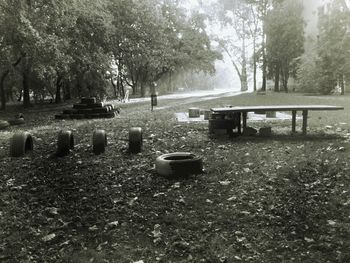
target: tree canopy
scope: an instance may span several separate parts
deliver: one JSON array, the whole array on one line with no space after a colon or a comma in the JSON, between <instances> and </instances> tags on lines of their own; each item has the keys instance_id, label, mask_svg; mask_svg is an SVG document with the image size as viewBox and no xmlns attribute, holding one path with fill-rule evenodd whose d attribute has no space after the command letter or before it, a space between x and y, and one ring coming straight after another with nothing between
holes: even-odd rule
<instances>
[{"instance_id":1,"label":"tree canopy","mask_svg":"<svg viewBox=\"0 0 350 263\"><path fill-rule=\"evenodd\" d=\"M129 84L135 92L140 92L143 96L151 83L159 80L163 75L186 69L201 71L210 73L214 71L214 61L220 57L219 53L212 50L209 38L204 29L204 20L198 12L190 16L176 1L166 0L162 1L152 0L137 1L121 0L86 0L69 0L65 1L43 0L13 1L0 1L0 28L4 33L0 39L0 66L2 108L4 108L8 95L16 92L22 98L25 106L29 106L31 98L43 98L48 95L55 98L56 102L60 102L62 97L67 98L74 96L93 95L102 96L109 91L109 83L115 87L115 96L123 86ZM18 80L14 86L13 79Z\"/></svg>"}]
</instances>

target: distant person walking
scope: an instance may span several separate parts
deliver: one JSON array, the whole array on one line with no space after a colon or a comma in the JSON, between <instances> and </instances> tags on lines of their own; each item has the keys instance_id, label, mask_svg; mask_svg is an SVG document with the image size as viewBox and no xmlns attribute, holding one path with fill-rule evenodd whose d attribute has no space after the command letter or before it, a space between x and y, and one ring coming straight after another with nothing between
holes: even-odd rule
<instances>
[{"instance_id":1,"label":"distant person walking","mask_svg":"<svg viewBox=\"0 0 350 263\"><path fill-rule=\"evenodd\" d=\"M133 89L129 86L128 85L125 89L124 103L125 102L129 102L129 95L132 90Z\"/></svg>"}]
</instances>

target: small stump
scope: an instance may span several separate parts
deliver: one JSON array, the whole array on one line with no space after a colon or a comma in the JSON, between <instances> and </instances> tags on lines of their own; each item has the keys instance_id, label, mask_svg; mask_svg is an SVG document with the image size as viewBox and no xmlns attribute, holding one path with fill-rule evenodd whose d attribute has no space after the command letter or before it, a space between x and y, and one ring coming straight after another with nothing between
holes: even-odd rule
<instances>
[{"instance_id":1,"label":"small stump","mask_svg":"<svg viewBox=\"0 0 350 263\"><path fill-rule=\"evenodd\" d=\"M259 135L263 137L270 137L272 135L272 131L271 127L263 127L259 129Z\"/></svg>"},{"instance_id":2,"label":"small stump","mask_svg":"<svg viewBox=\"0 0 350 263\"><path fill-rule=\"evenodd\" d=\"M267 111L266 113L266 117L269 118L276 118L276 112L274 111Z\"/></svg>"},{"instance_id":3,"label":"small stump","mask_svg":"<svg viewBox=\"0 0 350 263\"><path fill-rule=\"evenodd\" d=\"M209 110L204 110L204 120L209 120L211 113L211 111Z\"/></svg>"},{"instance_id":4,"label":"small stump","mask_svg":"<svg viewBox=\"0 0 350 263\"><path fill-rule=\"evenodd\" d=\"M189 118L199 118L200 116L200 109L198 108L189 108Z\"/></svg>"}]
</instances>

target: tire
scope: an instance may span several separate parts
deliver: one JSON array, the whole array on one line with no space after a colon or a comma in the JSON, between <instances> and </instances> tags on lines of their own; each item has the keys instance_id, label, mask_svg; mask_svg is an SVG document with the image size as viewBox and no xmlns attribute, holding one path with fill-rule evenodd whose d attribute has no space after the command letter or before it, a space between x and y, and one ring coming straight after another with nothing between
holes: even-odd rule
<instances>
[{"instance_id":1,"label":"tire","mask_svg":"<svg viewBox=\"0 0 350 263\"><path fill-rule=\"evenodd\" d=\"M74 148L74 140L73 133L70 131L62 131L64 130L60 131L58 135L57 146L57 150L56 154L59 156L65 156L69 154L70 150Z\"/></svg>"},{"instance_id":2,"label":"tire","mask_svg":"<svg viewBox=\"0 0 350 263\"><path fill-rule=\"evenodd\" d=\"M233 120L214 119L213 119L209 120L209 131L212 131L218 129L228 129L232 130L232 129L236 128L236 126Z\"/></svg>"},{"instance_id":3,"label":"tire","mask_svg":"<svg viewBox=\"0 0 350 263\"><path fill-rule=\"evenodd\" d=\"M96 98L94 97L90 97L92 98L82 98L81 100L81 104L95 104L96 102Z\"/></svg>"},{"instance_id":4,"label":"tire","mask_svg":"<svg viewBox=\"0 0 350 263\"><path fill-rule=\"evenodd\" d=\"M85 118L85 114L71 114L70 117L72 119L84 119Z\"/></svg>"},{"instance_id":5,"label":"tire","mask_svg":"<svg viewBox=\"0 0 350 263\"><path fill-rule=\"evenodd\" d=\"M114 109L114 105L112 104L105 104L105 106L109 106L111 109L112 111Z\"/></svg>"},{"instance_id":6,"label":"tire","mask_svg":"<svg viewBox=\"0 0 350 263\"><path fill-rule=\"evenodd\" d=\"M9 122L7 121L0 120L0 130L5 129L9 126L10 126Z\"/></svg>"},{"instance_id":7,"label":"tire","mask_svg":"<svg viewBox=\"0 0 350 263\"><path fill-rule=\"evenodd\" d=\"M83 104L79 103L81 104L73 104L73 109L79 109L77 110L81 109L85 109L89 108L89 105L87 104Z\"/></svg>"},{"instance_id":8,"label":"tire","mask_svg":"<svg viewBox=\"0 0 350 263\"><path fill-rule=\"evenodd\" d=\"M262 137L270 137L272 134L272 128L270 127L263 127L259 129L259 135Z\"/></svg>"},{"instance_id":9,"label":"tire","mask_svg":"<svg viewBox=\"0 0 350 263\"><path fill-rule=\"evenodd\" d=\"M105 152L105 148L107 145L107 139L106 132L103 130L95 130L93 134L93 153L97 155Z\"/></svg>"},{"instance_id":10,"label":"tire","mask_svg":"<svg viewBox=\"0 0 350 263\"><path fill-rule=\"evenodd\" d=\"M98 102L94 103L90 105L88 105L92 108L101 108L105 106L103 102Z\"/></svg>"},{"instance_id":11,"label":"tire","mask_svg":"<svg viewBox=\"0 0 350 263\"><path fill-rule=\"evenodd\" d=\"M187 176L191 174L199 174L203 172L203 166L202 159L198 157L191 153L185 152L176 152L162 155L156 158L155 167L156 165L156 171L159 175L167 177L178 177Z\"/></svg>"},{"instance_id":12,"label":"tire","mask_svg":"<svg viewBox=\"0 0 350 263\"><path fill-rule=\"evenodd\" d=\"M108 113L108 108L106 107L102 107L100 108L95 108L91 109L91 113L95 114L96 112L96 114L99 113L99 114L102 113Z\"/></svg>"},{"instance_id":13,"label":"tire","mask_svg":"<svg viewBox=\"0 0 350 263\"><path fill-rule=\"evenodd\" d=\"M55 119L59 120L68 119L71 117L67 114L57 114L56 116L55 114Z\"/></svg>"},{"instance_id":14,"label":"tire","mask_svg":"<svg viewBox=\"0 0 350 263\"><path fill-rule=\"evenodd\" d=\"M79 111L75 109L65 109L67 110L63 110L63 114L69 114L67 115L74 114L75 114Z\"/></svg>"},{"instance_id":15,"label":"tire","mask_svg":"<svg viewBox=\"0 0 350 263\"><path fill-rule=\"evenodd\" d=\"M79 109L79 111L78 109L76 113L79 114L87 114L92 113L91 109Z\"/></svg>"},{"instance_id":16,"label":"tire","mask_svg":"<svg viewBox=\"0 0 350 263\"><path fill-rule=\"evenodd\" d=\"M115 113L113 112L109 112L107 113L103 113L99 115L103 118L114 118L115 117Z\"/></svg>"},{"instance_id":17,"label":"tire","mask_svg":"<svg viewBox=\"0 0 350 263\"><path fill-rule=\"evenodd\" d=\"M14 134L10 141L10 156L13 157L18 157L22 156L28 152L29 151L33 151L33 140L31 134L27 132L19 132Z\"/></svg>"},{"instance_id":18,"label":"tire","mask_svg":"<svg viewBox=\"0 0 350 263\"><path fill-rule=\"evenodd\" d=\"M139 127L134 127L129 129L129 152L133 153L137 153L141 152L142 148L143 140L142 129Z\"/></svg>"},{"instance_id":19,"label":"tire","mask_svg":"<svg viewBox=\"0 0 350 263\"><path fill-rule=\"evenodd\" d=\"M25 122L23 118L19 118L17 119L12 119L8 120L8 123L11 125L21 125L25 123Z\"/></svg>"}]
</instances>

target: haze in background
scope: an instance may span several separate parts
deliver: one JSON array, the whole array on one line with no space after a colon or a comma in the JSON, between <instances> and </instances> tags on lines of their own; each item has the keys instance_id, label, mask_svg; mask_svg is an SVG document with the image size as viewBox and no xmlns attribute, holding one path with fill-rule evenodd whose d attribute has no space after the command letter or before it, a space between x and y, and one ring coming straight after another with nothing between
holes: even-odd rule
<instances>
[{"instance_id":1,"label":"haze in background","mask_svg":"<svg viewBox=\"0 0 350 263\"><path fill-rule=\"evenodd\" d=\"M240 82L236 72L234 68L227 55L228 54L223 53L223 61L216 61L216 74L212 77L214 81L212 81L214 88L219 89L228 89L232 91L240 91ZM305 49L312 48L317 38L318 32L317 24L318 22L318 8L322 6L327 3L331 2L333 0L303 0L304 7L304 11L303 13L306 24L305 29ZM201 8L202 3L206 5L217 2L215 0L180 0L182 6L186 8L190 11L195 10L201 12L205 11ZM208 34L211 34L211 32L215 32L216 35L223 35L228 34L220 26L211 24L208 23L207 30ZM251 91L253 90L252 76L252 72L250 70L248 73L248 90ZM262 74L260 68L257 73L257 88L259 89L261 86ZM253 53L248 51L249 54Z\"/></svg>"}]
</instances>

